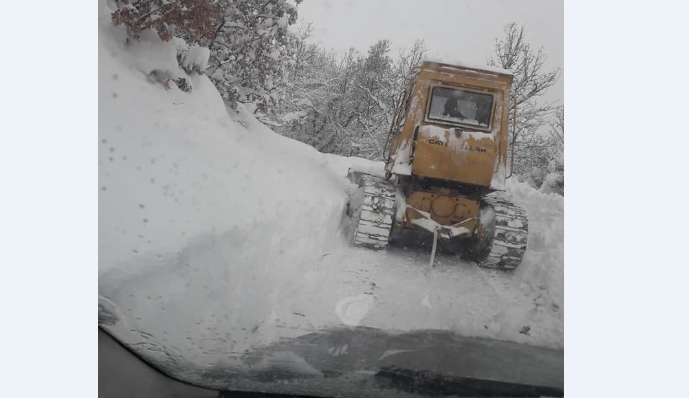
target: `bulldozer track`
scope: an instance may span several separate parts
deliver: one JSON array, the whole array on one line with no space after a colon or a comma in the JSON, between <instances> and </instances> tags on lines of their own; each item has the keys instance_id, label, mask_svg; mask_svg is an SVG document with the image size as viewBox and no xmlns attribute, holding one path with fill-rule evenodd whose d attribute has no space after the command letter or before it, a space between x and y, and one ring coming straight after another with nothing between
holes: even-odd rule
<instances>
[{"instance_id":1,"label":"bulldozer track","mask_svg":"<svg viewBox=\"0 0 689 398\"><path fill-rule=\"evenodd\" d=\"M378 249L383 249L387 247L394 219L395 212L396 190L392 183L385 179L363 174L361 178L359 188L351 199L354 228L352 236L352 242L357 245Z\"/></svg>"},{"instance_id":2,"label":"bulldozer track","mask_svg":"<svg viewBox=\"0 0 689 398\"><path fill-rule=\"evenodd\" d=\"M495 212L496 222L495 231L491 245L490 250L485 258L477 263L480 265L486 267L508 270L516 268L521 262L527 248L528 232L528 220L526 212L510 201L504 193L494 193L484 197L483 200L491 206Z\"/></svg>"}]
</instances>

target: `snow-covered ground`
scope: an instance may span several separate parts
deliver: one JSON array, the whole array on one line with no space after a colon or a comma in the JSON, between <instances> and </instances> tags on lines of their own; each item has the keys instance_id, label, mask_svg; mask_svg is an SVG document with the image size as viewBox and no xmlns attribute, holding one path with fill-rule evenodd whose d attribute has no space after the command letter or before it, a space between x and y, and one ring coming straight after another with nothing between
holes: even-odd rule
<instances>
[{"instance_id":1,"label":"snow-covered ground","mask_svg":"<svg viewBox=\"0 0 689 398\"><path fill-rule=\"evenodd\" d=\"M383 163L323 154L306 145L275 134L243 108L229 112L215 88L205 76L191 75L192 92L184 93L171 83L169 90L146 76L155 68L174 76L186 76L175 61L175 43L162 43L155 35L143 35L143 40L124 47L124 33L110 23L107 9L100 7L99 48L99 311L107 330L154 362L201 370L229 362L245 350L330 327L366 326L393 331L443 328L463 335L499 339L558 349L563 349L563 280L564 198L545 194L510 179L508 189L515 201L526 208L530 224L529 247L523 264L513 273L490 271L439 252L434 270L427 272L429 251L393 246L383 253L348 246L346 239L347 168L352 167L379 175Z\"/></svg>"}]
</instances>

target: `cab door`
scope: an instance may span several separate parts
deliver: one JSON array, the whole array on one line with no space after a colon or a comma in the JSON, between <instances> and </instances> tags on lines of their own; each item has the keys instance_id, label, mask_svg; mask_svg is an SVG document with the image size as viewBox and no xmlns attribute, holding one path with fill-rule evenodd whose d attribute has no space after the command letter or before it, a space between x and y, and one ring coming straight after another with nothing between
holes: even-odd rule
<instances>
[{"instance_id":1,"label":"cab door","mask_svg":"<svg viewBox=\"0 0 689 398\"><path fill-rule=\"evenodd\" d=\"M389 149L383 155L387 158L386 167L387 172L391 170L393 162L392 158L405 140L404 134L405 126L407 122L411 100L413 97L414 91L416 87L416 80L412 80L409 87L404 96L404 98L391 128L392 141L390 145L385 147Z\"/></svg>"}]
</instances>

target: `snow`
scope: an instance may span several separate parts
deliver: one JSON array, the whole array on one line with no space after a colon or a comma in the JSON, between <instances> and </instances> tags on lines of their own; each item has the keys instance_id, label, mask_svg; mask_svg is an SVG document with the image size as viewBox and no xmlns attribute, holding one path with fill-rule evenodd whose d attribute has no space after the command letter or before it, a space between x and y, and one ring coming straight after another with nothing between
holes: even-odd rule
<instances>
[{"instance_id":1,"label":"snow","mask_svg":"<svg viewBox=\"0 0 689 398\"><path fill-rule=\"evenodd\" d=\"M430 125L423 126L423 132L425 132L427 137L439 140L445 145L447 133L447 129L438 126Z\"/></svg>"},{"instance_id":2,"label":"snow","mask_svg":"<svg viewBox=\"0 0 689 398\"><path fill-rule=\"evenodd\" d=\"M463 131L462 134L463 135L467 137L475 140L479 140L488 139L492 141L496 140L495 139L493 135L489 133L481 132Z\"/></svg>"},{"instance_id":3,"label":"snow","mask_svg":"<svg viewBox=\"0 0 689 398\"><path fill-rule=\"evenodd\" d=\"M452 226L447 228L450 229L451 233L451 236L459 236L470 232L470 230L464 227L456 227Z\"/></svg>"},{"instance_id":4,"label":"snow","mask_svg":"<svg viewBox=\"0 0 689 398\"><path fill-rule=\"evenodd\" d=\"M412 165L410 164L403 164L397 163L393 166L392 173L399 175L411 175L412 171Z\"/></svg>"},{"instance_id":5,"label":"snow","mask_svg":"<svg viewBox=\"0 0 689 398\"><path fill-rule=\"evenodd\" d=\"M99 317L107 330L152 363L187 381L202 380L207 369L242 367L243 351L327 328L363 326L393 331L444 329L464 335L505 340L558 349L563 348L563 197L548 195L511 180L507 191L528 210L530 231L529 248L523 264L510 274L483 269L439 251L432 272L425 272L429 251L395 246L383 252L351 247L347 241L348 219L344 216L350 185L346 177L349 168L382 176L384 163L322 154L306 145L275 134L243 108L229 112L207 76L191 74L188 78L195 89L189 93L147 82L146 76L152 69L167 70L172 75L185 74L176 61L177 46L143 34L142 40L125 47L121 28L113 28L106 10L101 6L99 40ZM528 336L519 332L527 325L531 328ZM276 362L294 360L287 355Z\"/></svg>"},{"instance_id":6,"label":"snow","mask_svg":"<svg viewBox=\"0 0 689 398\"><path fill-rule=\"evenodd\" d=\"M301 110L302 111L289 112L285 114L281 117L281 121L287 123L296 120L300 119L307 115L308 113L307 111Z\"/></svg>"},{"instance_id":7,"label":"snow","mask_svg":"<svg viewBox=\"0 0 689 398\"><path fill-rule=\"evenodd\" d=\"M186 52L182 52L182 65L184 69L189 70L196 70L202 71L207 68L210 55L210 51L208 48L194 45Z\"/></svg>"},{"instance_id":8,"label":"snow","mask_svg":"<svg viewBox=\"0 0 689 398\"><path fill-rule=\"evenodd\" d=\"M490 133L464 131L453 129L448 129L432 125L424 125L419 128L419 139L435 139L441 141L445 145L454 150L459 152L466 151L465 148L469 139L479 141L478 145L485 146L490 145L495 147L495 137ZM490 141L491 142L481 142L485 140ZM457 135L454 131L458 131Z\"/></svg>"},{"instance_id":9,"label":"snow","mask_svg":"<svg viewBox=\"0 0 689 398\"><path fill-rule=\"evenodd\" d=\"M156 336L171 332L170 344L191 362L205 355L204 342L217 341L218 320L231 331L235 325L252 328L271 314L284 289L293 289L296 281L282 283L321 256L340 227L346 196L346 184L329 166L327 160L313 148L276 135L242 109L231 119L216 89L205 76L190 75L195 91L187 93L147 82L145 75L152 69L164 68L180 75L184 73L176 63L176 47L153 37L124 46L120 28L113 28L106 13L100 16L99 52L99 296L116 303L123 317L113 330L122 341L138 344L140 336L129 331L138 330ZM236 311L233 303L243 302L252 308L251 314ZM185 341L187 336L194 336L194 342ZM156 358L160 354L146 350Z\"/></svg>"},{"instance_id":10,"label":"snow","mask_svg":"<svg viewBox=\"0 0 689 398\"><path fill-rule=\"evenodd\" d=\"M549 173L545 178L540 188L541 191L545 193L555 193L556 191L555 187L558 182L563 178L561 174L557 173Z\"/></svg>"},{"instance_id":11,"label":"snow","mask_svg":"<svg viewBox=\"0 0 689 398\"><path fill-rule=\"evenodd\" d=\"M383 169L385 163L381 161L372 161L365 159L355 157L349 158L331 154L320 154L326 161L331 170L332 170L340 176L346 176L349 170L368 174L383 178L385 173Z\"/></svg>"},{"instance_id":12,"label":"snow","mask_svg":"<svg viewBox=\"0 0 689 398\"><path fill-rule=\"evenodd\" d=\"M412 169L410 151L411 153L411 147L406 139L398 148L396 152L392 157L393 165L391 172L398 175L411 175Z\"/></svg>"},{"instance_id":13,"label":"snow","mask_svg":"<svg viewBox=\"0 0 689 398\"><path fill-rule=\"evenodd\" d=\"M417 218L411 220L411 223L416 225L430 232L435 231L436 228L441 225L429 218Z\"/></svg>"},{"instance_id":14,"label":"snow","mask_svg":"<svg viewBox=\"0 0 689 398\"><path fill-rule=\"evenodd\" d=\"M444 60L433 58L427 58L422 61L425 62L429 62L447 65L447 68L452 69L452 66L456 66L474 69L490 72L511 75L513 74L511 70L509 70L497 67L488 66L483 64L466 62L467 61L455 60Z\"/></svg>"},{"instance_id":15,"label":"snow","mask_svg":"<svg viewBox=\"0 0 689 398\"><path fill-rule=\"evenodd\" d=\"M174 40L167 42L162 42L156 33L152 30L146 30L141 32L141 39L127 47L127 52L129 56L127 59L129 66L142 73L147 74L155 70L170 74L172 79L175 79L188 76L179 66L176 57L180 45L178 41ZM125 32L120 29L114 29L113 36L111 42L117 40L121 42L126 38ZM117 51L113 48L109 47L110 50ZM104 50L99 48L99 52Z\"/></svg>"},{"instance_id":16,"label":"snow","mask_svg":"<svg viewBox=\"0 0 689 398\"><path fill-rule=\"evenodd\" d=\"M466 118L462 118L447 116L437 115L433 115L433 118L436 119L451 122L468 125L472 125L482 127L487 127L488 125L484 123L479 123L476 119Z\"/></svg>"},{"instance_id":17,"label":"snow","mask_svg":"<svg viewBox=\"0 0 689 398\"><path fill-rule=\"evenodd\" d=\"M412 219L411 223L416 225L430 232L434 232L437 228L438 229L442 227L441 232L441 236L445 238L449 238L462 235L470 232L470 230L457 224L448 226L443 226L430 218L430 214L409 206L407 207L411 208L425 218L420 218ZM449 236L445 232L445 231L449 231Z\"/></svg>"},{"instance_id":18,"label":"snow","mask_svg":"<svg viewBox=\"0 0 689 398\"><path fill-rule=\"evenodd\" d=\"M350 326L358 326L363 318L364 318L371 308L373 304L374 298L372 295L364 294L345 298L336 303L335 312L344 324Z\"/></svg>"},{"instance_id":19,"label":"snow","mask_svg":"<svg viewBox=\"0 0 689 398\"><path fill-rule=\"evenodd\" d=\"M400 188L396 188L396 210L395 219L398 221L404 221L406 218L406 208L407 210L406 198L404 194Z\"/></svg>"},{"instance_id":20,"label":"snow","mask_svg":"<svg viewBox=\"0 0 689 398\"><path fill-rule=\"evenodd\" d=\"M491 181L491 189L498 190L502 191L505 190L506 173L505 167L505 163L500 161L499 156L496 160L497 166L497 171L494 172ZM508 157L511 156L508 151Z\"/></svg>"},{"instance_id":21,"label":"snow","mask_svg":"<svg viewBox=\"0 0 689 398\"><path fill-rule=\"evenodd\" d=\"M514 201L525 209L529 218L529 233L528 248L523 262L515 271L515 278L522 281L528 288L541 309L557 309L559 313L563 312L564 294L564 197L556 194L546 194L530 187L525 183L520 183L514 178L509 178L507 182L507 190Z\"/></svg>"}]
</instances>

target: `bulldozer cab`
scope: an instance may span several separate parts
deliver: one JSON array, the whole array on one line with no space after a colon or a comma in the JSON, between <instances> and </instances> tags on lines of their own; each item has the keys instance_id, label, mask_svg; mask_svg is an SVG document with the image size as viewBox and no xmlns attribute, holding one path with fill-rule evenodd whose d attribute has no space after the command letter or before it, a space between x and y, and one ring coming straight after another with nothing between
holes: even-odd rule
<instances>
[{"instance_id":1,"label":"bulldozer cab","mask_svg":"<svg viewBox=\"0 0 689 398\"><path fill-rule=\"evenodd\" d=\"M390 133L392 141L387 154L386 172L400 176L413 176L449 184L470 186L485 192L504 189L506 173L510 92L512 77L508 71L469 67L425 60L416 70L402 98L402 105L393 121Z\"/></svg>"}]
</instances>

